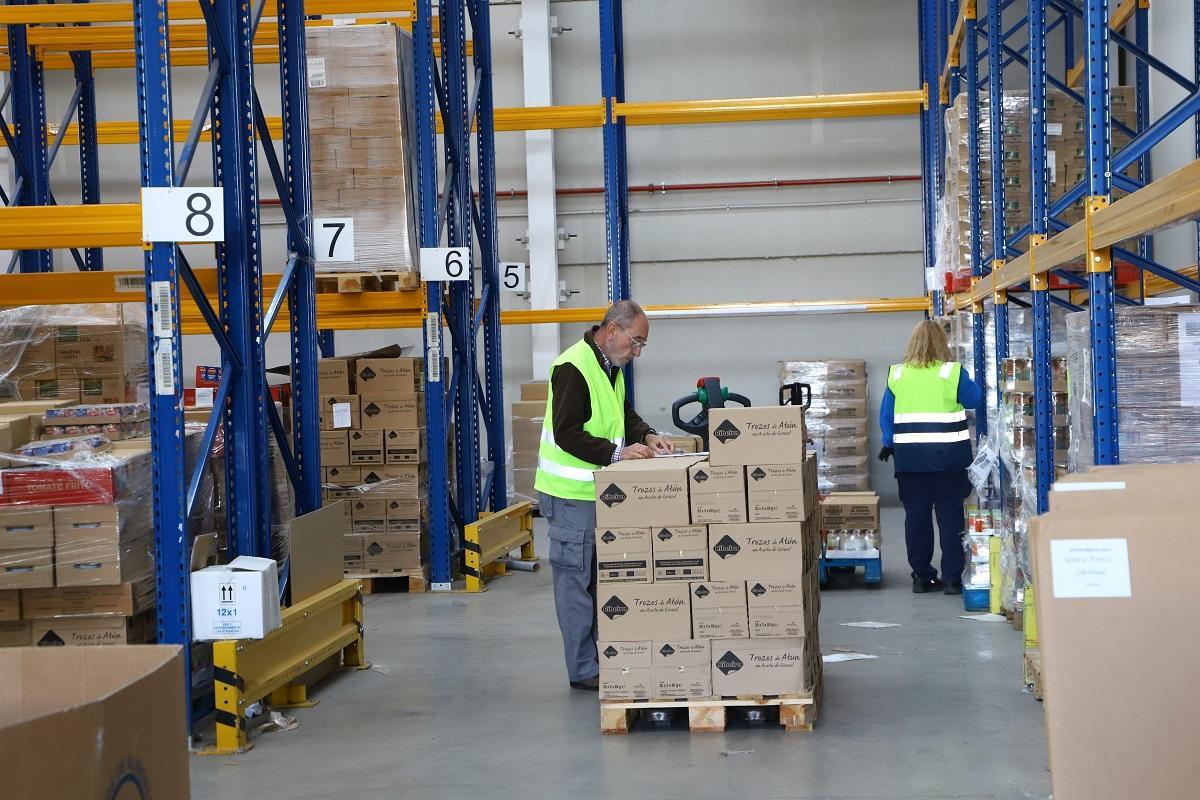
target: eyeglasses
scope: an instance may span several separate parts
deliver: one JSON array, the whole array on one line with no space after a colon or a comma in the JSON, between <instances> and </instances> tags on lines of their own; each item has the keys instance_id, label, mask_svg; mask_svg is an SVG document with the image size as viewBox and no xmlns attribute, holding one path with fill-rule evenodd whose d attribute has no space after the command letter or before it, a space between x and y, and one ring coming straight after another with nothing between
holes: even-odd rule
<instances>
[{"instance_id":1,"label":"eyeglasses","mask_svg":"<svg viewBox=\"0 0 1200 800\"><path fill-rule=\"evenodd\" d=\"M634 337L626 331L623 327L617 326L620 331L625 335L636 348L640 351L647 347L648 343L647 340Z\"/></svg>"}]
</instances>

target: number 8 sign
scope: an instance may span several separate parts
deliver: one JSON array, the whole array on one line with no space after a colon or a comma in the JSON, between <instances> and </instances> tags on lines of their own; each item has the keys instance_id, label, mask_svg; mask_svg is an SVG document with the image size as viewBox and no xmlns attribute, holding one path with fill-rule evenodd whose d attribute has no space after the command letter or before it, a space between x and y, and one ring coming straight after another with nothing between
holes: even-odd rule
<instances>
[{"instance_id":1,"label":"number 8 sign","mask_svg":"<svg viewBox=\"0 0 1200 800\"><path fill-rule=\"evenodd\" d=\"M146 242L224 242L224 221L223 190L218 187L143 187L141 195L142 225L142 239Z\"/></svg>"}]
</instances>

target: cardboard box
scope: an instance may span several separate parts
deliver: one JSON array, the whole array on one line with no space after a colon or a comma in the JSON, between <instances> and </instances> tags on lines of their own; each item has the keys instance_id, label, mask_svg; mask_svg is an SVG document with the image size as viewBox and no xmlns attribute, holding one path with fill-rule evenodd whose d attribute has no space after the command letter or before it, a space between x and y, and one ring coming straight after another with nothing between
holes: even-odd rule
<instances>
[{"instance_id":1,"label":"cardboard box","mask_svg":"<svg viewBox=\"0 0 1200 800\"><path fill-rule=\"evenodd\" d=\"M348 573L359 573L364 567L365 545L366 534L346 533L343 537L343 572Z\"/></svg>"},{"instance_id":2,"label":"cardboard box","mask_svg":"<svg viewBox=\"0 0 1200 800\"><path fill-rule=\"evenodd\" d=\"M744 491L733 492L692 494L690 498L690 518L693 524L706 525L716 523L743 523L748 521L746 495Z\"/></svg>"},{"instance_id":3,"label":"cardboard box","mask_svg":"<svg viewBox=\"0 0 1200 800\"><path fill-rule=\"evenodd\" d=\"M424 440L424 431L420 429L405 430L401 429L385 430L383 435L385 464L425 463L427 455Z\"/></svg>"},{"instance_id":4,"label":"cardboard box","mask_svg":"<svg viewBox=\"0 0 1200 800\"><path fill-rule=\"evenodd\" d=\"M779 580L798 580L803 574L805 567L804 549L802 545L804 534L803 524L798 522L776 522L709 526L710 554L709 566L710 578L715 581L745 581L749 578Z\"/></svg>"},{"instance_id":5,"label":"cardboard box","mask_svg":"<svg viewBox=\"0 0 1200 800\"><path fill-rule=\"evenodd\" d=\"M754 638L769 638L802 637L808 635L808 626L804 606L779 606L748 609L749 621L749 637Z\"/></svg>"},{"instance_id":6,"label":"cardboard box","mask_svg":"<svg viewBox=\"0 0 1200 800\"><path fill-rule=\"evenodd\" d=\"M0 673L6 676L7 691L0 703L0 762L7 800L141 796L185 798L190 796L186 709L180 690L185 683L182 651L178 646L143 646L81 651L67 648L25 649L0 652Z\"/></svg>"},{"instance_id":7,"label":"cardboard box","mask_svg":"<svg viewBox=\"0 0 1200 800\"><path fill-rule=\"evenodd\" d=\"M547 401L549 396L549 383L546 381L532 381L521 384L520 396L522 401Z\"/></svg>"},{"instance_id":8,"label":"cardboard box","mask_svg":"<svg viewBox=\"0 0 1200 800\"><path fill-rule=\"evenodd\" d=\"M816 591L810 596L803 579L786 581L747 580L747 592L750 632L751 638L801 637L808 635L809 612L814 611Z\"/></svg>"},{"instance_id":9,"label":"cardboard box","mask_svg":"<svg viewBox=\"0 0 1200 800\"><path fill-rule=\"evenodd\" d=\"M687 471L698 459L693 456L623 461L595 473L597 526L602 527L652 527L688 524L690 520Z\"/></svg>"},{"instance_id":10,"label":"cardboard box","mask_svg":"<svg viewBox=\"0 0 1200 800\"><path fill-rule=\"evenodd\" d=\"M658 698L681 699L700 699L712 697L711 666L706 663L701 666L658 667L652 668L652 696ZM707 647L703 653L707 656ZM707 640L702 643L707 645Z\"/></svg>"},{"instance_id":11,"label":"cardboard box","mask_svg":"<svg viewBox=\"0 0 1200 800\"><path fill-rule=\"evenodd\" d=\"M32 623L28 621L0 621L0 648L15 647L30 647L32 643Z\"/></svg>"},{"instance_id":12,"label":"cardboard box","mask_svg":"<svg viewBox=\"0 0 1200 800\"><path fill-rule=\"evenodd\" d=\"M707 526L677 526L675 527L663 527L652 533L654 569L653 581L688 581L707 580Z\"/></svg>"},{"instance_id":13,"label":"cardboard box","mask_svg":"<svg viewBox=\"0 0 1200 800\"><path fill-rule=\"evenodd\" d=\"M419 533L386 533L367 536L364 545L364 567L368 573L386 572L405 570L417 570L421 568L428 553L428 539L425 534Z\"/></svg>"},{"instance_id":14,"label":"cardboard box","mask_svg":"<svg viewBox=\"0 0 1200 800\"><path fill-rule=\"evenodd\" d=\"M13 622L21 619L20 591L16 590L2 590L0 593L0 622Z\"/></svg>"},{"instance_id":15,"label":"cardboard box","mask_svg":"<svg viewBox=\"0 0 1200 800\"><path fill-rule=\"evenodd\" d=\"M423 428L425 423L425 400L423 394L410 397L401 397L393 395L361 394L360 398L361 416L361 427L366 430L413 429Z\"/></svg>"},{"instance_id":16,"label":"cardboard box","mask_svg":"<svg viewBox=\"0 0 1200 800\"><path fill-rule=\"evenodd\" d=\"M709 413L709 460L713 466L736 465L768 463L773 464L804 463L806 433L803 408L798 406L763 406L765 407L711 409Z\"/></svg>"},{"instance_id":17,"label":"cardboard box","mask_svg":"<svg viewBox=\"0 0 1200 800\"><path fill-rule=\"evenodd\" d=\"M597 645L599 664L602 669L648 669L652 666L651 641L619 642L609 642L601 641Z\"/></svg>"},{"instance_id":18,"label":"cardboard box","mask_svg":"<svg viewBox=\"0 0 1200 800\"><path fill-rule=\"evenodd\" d=\"M1200 586L1193 577L1196 526L1200 505L1195 488L1200 480L1200 465L1193 464L1099 467L1058 480L1050 493L1050 511L1029 523L1043 683L1046 696L1045 716L1053 796L1065 800L1114 800L1127 797L1192 798L1200 784L1200 759L1196 759L1195 721L1200 714L1200 696L1190 690L1200 658L1200 638L1195 635L1195 610L1200 604ZM1116 691L1122 694L1120 725L1113 725L1111 707L1102 700ZM1154 743L1138 747L1136 758L1130 758L1130 743ZM1166 646L1170 657L1153 657Z\"/></svg>"},{"instance_id":19,"label":"cardboard box","mask_svg":"<svg viewBox=\"0 0 1200 800\"><path fill-rule=\"evenodd\" d=\"M357 393L374 395L385 394L412 397L422 392L424 387L424 359L419 357L401 357L397 358L359 358L355 363L356 389Z\"/></svg>"},{"instance_id":20,"label":"cardboard box","mask_svg":"<svg viewBox=\"0 0 1200 800\"><path fill-rule=\"evenodd\" d=\"M345 487L352 487L357 486L361 483L362 475L362 469L358 466L333 466L325 468L324 475L324 483L336 486Z\"/></svg>"},{"instance_id":21,"label":"cardboard box","mask_svg":"<svg viewBox=\"0 0 1200 800\"><path fill-rule=\"evenodd\" d=\"M810 688L810 669L806 663L803 638L790 637L775 639L716 639L711 642L713 690L715 696L733 696L755 694L773 695L794 694L806 691Z\"/></svg>"},{"instance_id":22,"label":"cardboard box","mask_svg":"<svg viewBox=\"0 0 1200 800\"><path fill-rule=\"evenodd\" d=\"M520 418L540 421L544 419L546 408L546 400L536 400L534 401L518 401L511 403L511 416L515 418Z\"/></svg>"},{"instance_id":23,"label":"cardboard box","mask_svg":"<svg viewBox=\"0 0 1200 800\"><path fill-rule=\"evenodd\" d=\"M367 490L384 496L413 498L423 494L428 482L426 465L400 464L395 465L364 467L362 471L362 484L371 487Z\"/></svg>"},{"instance_id":24,"label":"cardboard box","mask_svg":"<svg viewBox=\"0 0 1200 800\"><path fill-rule=\"evenodd\" d=\"M633 582L652 582L651 562L653 549L650 528L601 528L596 530L595 537L598 583Z\"/></svg>"},{"instance_id":25,"label":"cardboard box","mask_svg":"<svg viewBox=\"0 0 1200 800\"><path fill-rule=\"evenodd\" d=\"M360 403L358 395L323 395L320 399L320 429L326 431L339 430L354 430L361 427Z\"/></svg>"},{"instance_id":26,"label":"cardboard box","mask_svg":"<svg viewBox=\"0 0 1200 800\"><path fill-rule=\"evenodd\" d=\"M319 359L317 367L318 393L322 395L350 395L356 392L352 379L354 360L342 358Z\"/></svg>"},{"instance_id":27,"label":"cardboard box","mask_svg":"<svg viewBox=\"0 0 1200 800\"><path fill-rule=\"evenodd\" d=\"M636 641L662 639L690 639L691 630L688 585L681 583L646 584L630 583L607 586L598 592L598 599L601 598L598 619L598 638L607 641Z\"/></svg>"},{"instance_id":28,"label":"cardboard box","mask_svg":"<svg viewBox=\"0 0 1200 800\"><path fill-rule=\"evenodd\" d=\"M0 590L41 588L54 586L54 565L52 548L39 548L12 550L0 550Z\"/></svg>"},{"instance_id":29,"label":"cardboard box","mask_svg":"<svg viewBox=\"0 0 1200 800\"><path fill-rule=\"evenodd\" d=\"M125 381L121 378L109 378L81 377L75 383L78 387L78 395L82 403L89 404L108 404L124 402L129 399L127 395Z\"/></svg>"},{"instance_id":30,"label":"cardboard box","mask_svg":"<svg viewBox=\"0 0 1200 800\"><path fill-rule=\"evenodd\" d=\"M153 614L148 612L134 617L114 615L67 617L33 620L31 636L34 647L139 645L152 641L154 635Z\"/></svg>"},{"instance_id":31,"label":"cardboard box","mask_svg":"<svg viewBox=\"0 0 1200 800\"><path fill-rule=\"evenodd\" d=\"M812 496L809 492L801 491L753 491L748 494L748 522L804 521L810 516L813 508Z\"/></svg>"},{"instance_id":32,"label":"cardboard box","mask_svg":"<svg viewBox=\"0 0 1200 800\"><path fill-rule=\"evenodd\" d=\"M696 639L745 638L749 635L746 606L734 607L695 609L692 615L692 636Z\"/></svg>"},{"instance_id":33,"label":"cardboard box","mask_svg":"<svg viewBox=\"0 0 1200 800\"><path fill-rule=\"evenodd\" d=\"M153 602L153 595L143 592L131 582L113 585L62 586L53 588L23 590L22 595L22 614L27 619L106 615L132 617Z\"/></svg>"},{"instance_id":34,"label":"cardboard box","mask_svg":"<svg viewBox=\"0 0 1200 800\"><path fill-rule=\"evenodd\" d=\"M208 567L191 573L193 640L204 641L227 639L259 639L280 626L279 586L276 562L272 559L244 556L239 556L226 565Z\"/></svg>"},{"instance_id":35,"label":"cardboard box","mask_svg":"<svg viewBox=\"0 0 1200 800\"><path fill-rule=\"evenodd\" d=\"M599 696L601 700L641 700L650 698L653 690L653 677L651 668L607 668L602 665L599 672Z\"/></svg>"},{"instance_id":36,"label":"cardboard box","mask_svg":"<svg viewBox=\"0 0 1200 800\"><path fill-rule=\"evenodd\" d=\"M390 533L426 531L428 526L428 507L426 499L419 497L407 498L387 497L385 511L386 531Z\"/></svg>"},{"instance_id":37,"label":"cardboard box","mask_svg":"<svg viewBox=\"0 0 1200 800\"><path fill-rule=\"evenodd\" d=\"M363 521L377 521L379 526L378 531L382 533L383 523L386 515L387 499L382 497L374 497L368 492L350 502L351 518L354 522Z\"/></svg>"},{"instance_id":38,"label":"cardboard box","mask_svg":"<svg viewBox=\"0 0 1200 800\"><path fill-rule=\"evenodd\" d=\"M320 440L321 463L323 467L346 466L350 465L349 457L348 436L346 431L320 431Z\"/></svg>"},{"instance_id":39,"label":"cardboard box","mask_svg":"<svg viewBox=\"0 0 1200 800\"><path fill-rule=\"evenodd\" d=\"M0 509L0 550L48 548L53 546L54 540L53 514L51 508L43 508L18 506Z\"/></svg>"},{"instance_id":40,"label":"cardboard box","mask_svg":"<svg viewBox=\"0 0 1200 800\"><path fill-rule=\"evenodd\" d=\"M706 461L701 461L692 465L688 471L689 491L694 495L698 493L708 494L713 493L735 493L744 491L746 487L744 472L740 466L721 466L715 467Z\"/></svg>"},{"instance_id":41,"label":"cardboard box","mask_svg":"<svg viewBox=\"0 0 1200 800\"><path fill-rule=\"evenodd\" d=\"M385 460L384 447L384 430L353 430L348 433L348 441L349 457L351 465L383 465Z\"/></svg>"},{"instance_id":42,"label":"cardboard box","mask_svg":"<svg viewBox=\"0 0 1200 800\"><path fill-rule=\"evenodd\" d=\"M879 530L879 497L873 492L847 492L828 495L821 503L821 528L826 529L855 528L873 530Z\"/></svg>"},{"instance_id":43,"label":"cardboard box","mask_svg":"<svg viewBox=\"0 0 1200 800\"><path fill-rule=\"evenodd\" d=\"M867 436L851 437L832 437L826 436L822 441L822 450L827 457L836 458L859 457L870 455L869 442Z\"/></svg>"}]
</instances>

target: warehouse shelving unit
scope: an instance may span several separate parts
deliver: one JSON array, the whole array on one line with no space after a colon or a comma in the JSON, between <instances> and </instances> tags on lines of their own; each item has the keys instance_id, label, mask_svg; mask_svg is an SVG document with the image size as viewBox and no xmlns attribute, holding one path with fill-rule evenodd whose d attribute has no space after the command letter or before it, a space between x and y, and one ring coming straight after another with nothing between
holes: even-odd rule
<instances>
[{"instance_id":1,"label":"warehouse shelving unit","mask_svg":"<svg viewBox=\"0 0 1200 800\"><path fill-rule=\"evenodd\" d=\"M933 279L938 195L947 180L942 170L944 114L960 91L967 95L970 160L971 287L948 296L939 285L927 285L935 312L972 311L976 376L985 374L984 323L989 312L995 321L997 367L1008 354L1008 303L1026 292L1032 305L1035 379L1037 511L1045 512L1049 488L1054 476L1051 402L1050 303L1077 309L1074 300L1086 301L1092 327L1095 464L1119 462L1114 329L1114 305L1139 303L1147 291L1176 287L1200 291L1193 269L1175 270L1154 262L1149 234L1200 217L1200 200L1191 189L1200 173L1200 160L1157 180L1150 180L1149 150L1200 112L1200 74L1187 79L1148 51L1149 0L1084 0L1028 0L1024 15L1005 29L1006 10L1018 4L1013 0L921 0L921 69L923 81L940 88L922 125L927 279ZM1003 138L1000 101L1009 64L1025 65L1029 78L1032 223L1005 239L1004 215L1006 187L1001 179ZM1087 176L1051 204L1047 190L1046 89L1051 84L1085 108L1088 164ZM1116 154L1111 150L1110 120L1110 46L1114 43L1137 62L1134 71L1138 129L1125 129L1132 141ZM979 198L979 99L985 89L990 99L992 218L985 219ZM1186 97L1158 120L1149 119L1149 70L1154 70L1185 89ZM1064 31L1065 81L1049 74L1046 40L1057 27ZM1117 263L1130 264L1141 273L1134 298L1118 292L1114 280ZM1078 200L1085 199L1085 220L1069 226L1058 217ZM991 224L993 253L982 253L983 224ZM1083 53L1076 57L1075 26L1082 27ZM1024 32L1027 42L1021 49L1010 45L1009 39ZM1140 181L1120 173L1138 163ZM1200 34L1200 4L1190 24ZM1136 28L1132 39L1120 32L1131 24ZM1113 188L1129 193L1114 202ZM980 79L979 66L986 60L987 76ZM1136 238L1136 249L1121 245ZM1082 92L1073 87L1082 78ZM1025 240L1027 253L1017 248Z\"/></svg>"}]
</instances>

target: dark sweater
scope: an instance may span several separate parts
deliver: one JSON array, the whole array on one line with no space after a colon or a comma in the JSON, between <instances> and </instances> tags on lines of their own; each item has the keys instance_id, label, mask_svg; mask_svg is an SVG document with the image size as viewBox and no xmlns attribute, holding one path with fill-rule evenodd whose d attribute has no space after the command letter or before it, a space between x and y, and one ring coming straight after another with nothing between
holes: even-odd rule
<instances>
[{"instance_id":1,"label":"dark sweater","mask_svg":"<svg viewBox=\"0 0 1200 800\"><path fill-rule=\"evenodd\" d=\"M553 396L554 439L558 447L575 457L588 463L602 466L611 464L616 447L610 440L593 436L584 430L583 426L592 416L590 392L584 376L574 364L564 363L554 368L550 377ZM643 443L646 436L654 431L635 411L627 399L625 405L625 442L630 443ZM594 334L599 326L595 326L584 336L599 364L614 385L620 368L610 366L594 341Z\"/></svg>"}]
</instances>

